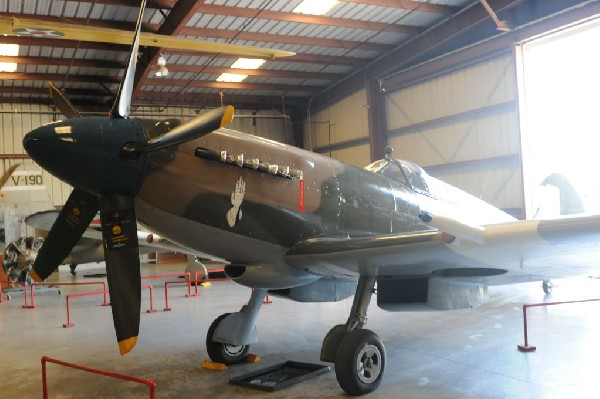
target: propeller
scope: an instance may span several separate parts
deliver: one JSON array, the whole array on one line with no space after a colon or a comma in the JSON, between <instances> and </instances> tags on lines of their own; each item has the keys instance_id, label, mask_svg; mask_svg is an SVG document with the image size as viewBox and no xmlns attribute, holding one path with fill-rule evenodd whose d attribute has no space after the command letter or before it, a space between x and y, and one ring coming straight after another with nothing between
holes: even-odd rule
<instances>
[{"instance_id":1,"label":"propeller","mask_svg":"<svg viewBox=\"0 0 600 399\"><path fill-rule=\"evenodd\" d=\"M125 354L135 346L139 332L141 283L135 207L135 198L146 176L148 155L155 151L165 149L205 135L231 122L234 108L228 105L203 114L158 137L150 139L140 120L128 119L131 99L131 80L135 74L135 68L139 34L146 1L142 0L129 64L110 117L78 117L78 113L73 106L57 89L50 86L51 95L58 108L72 119L44 125L28 133L23 140L24 147L34 161L60 179L72 185L74 189L49 232L30 273L33 279L39 282L48 277L69 253L80 238L99 209L100 213L104 251L114 324L120 353Z\"/></svg>"},{"instance_id":2,"label":"propeller","mask_svg":"<svg viewBox=\"0 0 600 399\"><path fill-rule=\"evenodd\" d=\"M76 109L73 105L53 83L49 81L49 88L50 96L53 102L60 111L69 119L74 118L80 118L81 115Z\"/></svg>"},{"instance_id":3,"label":"propeller","mask_svg":"<svg viewBox=\"0 0 600 399\"><path fill-rule=\"evenodd\" d=\"M0 191L4 186L6 184L13 173L20 165L19 163L15 164L14 164L8 168L0 178ZM4 194L1 190L0 192L0 198L4 196Z\"/></svg>"}]
</instances>

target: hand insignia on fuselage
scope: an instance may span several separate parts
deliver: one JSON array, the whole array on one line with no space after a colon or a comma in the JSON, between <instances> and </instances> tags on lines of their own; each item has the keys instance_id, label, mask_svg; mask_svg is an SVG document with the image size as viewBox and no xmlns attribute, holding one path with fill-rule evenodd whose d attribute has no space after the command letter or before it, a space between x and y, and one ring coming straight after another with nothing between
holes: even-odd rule
<instances>
[{"instance_id":1,"label":"hand insignia on fuselage","mask_svg":"<svg viewBox=\"0 0 600 399\"><path fill-rule=\"evenodd\" d=\"M236 184L234 191L232 193L231 198L232 208L227 212L226 217L229 227L233 228L235 225L237 220L242 220L242 212L240 208L245 194L245 183L242 177L240 177Z\"/></svg>"}]
</instances>

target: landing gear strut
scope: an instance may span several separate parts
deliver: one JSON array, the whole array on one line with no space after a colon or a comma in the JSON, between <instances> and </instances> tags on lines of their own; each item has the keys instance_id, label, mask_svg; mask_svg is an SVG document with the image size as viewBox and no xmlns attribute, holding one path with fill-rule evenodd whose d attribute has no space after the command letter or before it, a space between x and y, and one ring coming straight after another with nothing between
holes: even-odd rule
<instances>
[{"instance_id":1,"label":"landing gear strut","mask_svg":"<svg viewBox=\"0 0 600 399\"><path fill-rule=\"evenodd\" d=\"M250 344L257 342L257 333L255 324L260 308L267 293L267 289L254 289L250 299L247 305L243 306L239 312L223 314L214 320L207 333L206 340L206 345L208 354L212 361L229 365L243 361L248 353Z\"/></svg>"},{"instance_id":2,"label":"landing gear strut","mask_svg":"<svg viewBox=\"0 0 600 399\"><path fill-rule=\"evenodd\" d=\"M231 314L230 313L226 313L215 319L208 330L206 340L206 346L208 354L212 361L228 365L238 363L244 360L248 353L249 349L249 345L231 345L214 341L212 338L216 329L221 321Z\"/></svg>"},{"instance_id":3,"label":"landing gear strut","mask_svg":"<svg viewBox=\"0 0 600 399\"><path fill-rule=\"evenodd\" d=\"M341 388L350 395L362 395L374 391L380 384L385 368L385 349L379 337L373 332L362 328L366 322L366 315L371 296L374 292L376 278L372 276L360 276L352 308L346 324L333 327L324 339L321 355L321 360L335 363L336 377Z\"/></svg>"}]
</instances>

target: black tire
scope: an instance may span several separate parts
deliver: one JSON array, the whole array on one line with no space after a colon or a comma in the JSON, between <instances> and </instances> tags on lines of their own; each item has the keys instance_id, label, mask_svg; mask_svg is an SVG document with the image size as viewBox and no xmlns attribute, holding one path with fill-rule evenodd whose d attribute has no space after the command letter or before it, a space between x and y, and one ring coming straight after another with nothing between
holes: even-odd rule
<instances>
[{"instance_id":1,"label":"black tire","mask_svg":"<svg viewBox=\"0 0 600 399\"><path fill-rule=\"evenodd\" d=\"M215 319L208 330L206 338L206 346L209 357L213 362L222 363L228 365L242 362L247 356L249 349L249 345L244 345L236 346L214 341L212 338L216 329L221 321L231 313L226 313Z\"/></svg>"},{"instance_id":2,"label":"black tire","mask_svg":"<svg viewBox=\"0 0 600 399\"><path fill-rule=\"evenodd\" d=\"M337 352L339 345L345 336L350 333L346 328L345 324L340 324L333 327L326 335L324 339L321 351L320 357L321 361L335 363Z\"/></svg>"},{"instance_id":3,"label":"black tire","mask_svg":"<svg viewBox=\"0 0 600 399\"><path fill-rule=\"evenodd\" d=\"M364 395L373 391L378 387L382 379L385 368L385 350L383 344L378 336L370 330L360 329L347 334L340 344L336 356L335 366L336 378L341 388L348 394L354 396Z\"/></svg>"}]
</instances>

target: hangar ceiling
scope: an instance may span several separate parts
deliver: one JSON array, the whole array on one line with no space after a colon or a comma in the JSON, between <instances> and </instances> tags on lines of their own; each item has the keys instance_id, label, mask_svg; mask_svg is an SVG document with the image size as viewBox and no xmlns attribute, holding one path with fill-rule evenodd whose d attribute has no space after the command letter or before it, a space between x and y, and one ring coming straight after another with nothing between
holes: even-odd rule
<instances>
[{"instance_id":1,"label":"hangar ceiling","mask_svg":"<svg viewBox=\"0 0 600 399\"><path fill-rule=\"evenodd\" d=\"M359 81L372 70L376 79L389 69L409 61L415 62L445 42L483 25L490 32L496 31L493 19L484 4L501 15L525 0L341 0L323 17L292 12L301 1L253 0L149 0L143 31L225 43L267 47L296 52L295 56L268 60L258 69L231 69L238 56L161 48L142 48L134 89L133 105L152 104L163 106L215 106L222 100L243 109L288 109L306 105L310 99L332 91L343 94L345 82ZM51 81L64 90L76 105L91 110L106 110L117 91L128 53L128 46L27 36L4 36L0 42L20 45L18 56L0 56L0 62L17 62L16 72L1 72L0 103L50 103L46 82ZM0 0L0 18L12 17L73 24L87 30L100 27L133 31L139 2L126 0L26 0L20 1ZM244 81L236 83L216 82L221 73L248 74ZM156 77L157 61L161 55L166 60L169 76Z\"/></svg>"}]
</instances>

